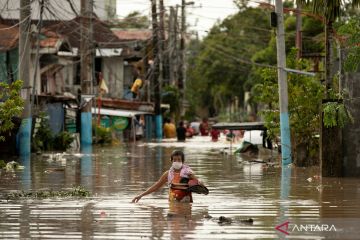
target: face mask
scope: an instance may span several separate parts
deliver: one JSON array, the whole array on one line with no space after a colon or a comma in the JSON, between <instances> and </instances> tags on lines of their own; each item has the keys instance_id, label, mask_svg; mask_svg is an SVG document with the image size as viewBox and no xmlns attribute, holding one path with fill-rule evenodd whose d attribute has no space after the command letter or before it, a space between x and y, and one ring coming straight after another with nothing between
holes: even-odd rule
<instances>
[{"instance_id":1,"label":"face mask","mask_svg":"<svg viewBox=\"0 0 360 240\"><path fill-rule=\"evenodd\" d=\"M172 165L173 168L177 170L181 169L182 165L182 162L173 162Z\"/></svg>"}]
</instances>

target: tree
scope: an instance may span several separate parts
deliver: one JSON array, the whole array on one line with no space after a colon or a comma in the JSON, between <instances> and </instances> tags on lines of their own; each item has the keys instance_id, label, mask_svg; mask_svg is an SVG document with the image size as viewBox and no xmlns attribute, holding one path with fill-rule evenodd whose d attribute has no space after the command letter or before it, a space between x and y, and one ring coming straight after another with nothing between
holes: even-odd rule
<instances>
[{"instance_id":1,"label":"tree","mask_svg":"<svg viewBox=\"0 0 360 240\"><path fill-rule=\"evenodd\" d=\"M320 119L319 110L323 93L323 87L317 79L303 75L290 73L288 76L288 80L289 102L289 112L291 129L292 143L292 151L296 165L301 166L315 165L318 164L318 140L316 136L319 134L319 125ZM253 94L257 102L266 106L262 111L270 137L274 138L280 134L280 126L278 96L278 86L276 69L262 69L261 73L263 81L253 87ZM311 66L309 61L302 60L296 61L296 49L289 53L287 60L287 66L290 68L301 67L301 69L309 69Z\"/></svg>"},{"instance_id":2,"label":"tree","mask_svg":"<svg viewBox=\"0 0 360 240\"><path fill-rule=\"evenodd\" d=\"M334 34L333 23L339 19L342 11L346 6L344 1L336 0L325 1L323 0L299 0L303 3L312 6L313 12L320 15L324 17L325 27L325 76L326 96L329 97L329 91L332 87L331 63L332 53L332 47ZM352 0L350 4L354 7L360 6L360 0Z\"/></svg>"},{"instance_id":3,"label":"tree","mask_svg":"<svg viewBox=\"0 0 360 240\"><path fill-rule=\"evenodd\" d=\"M319 14L324 17L325 27L325 96L324 103L326 101L327 106L325 105L322 107L333 107L344 103L340 100L331 98L331 93L334 88L339 88L333 82L332 61L334 55L333 52L333 44L334 32L333 23L340 19L341 13L345 6L345 1L333 0L328 1L318 0L311 1L303 1L312 6L314 13ZM340 177L343 173L343 161L342 134L339 124L328 128L322 121L321 126L320 142L321 170L322 177ZM352 0L351 3L353 7L360 6L360 0ZM336 109L342 109L337 107L336 107Z\"/></svg>"},{"instance_id":4,"label":"tree","mask_svg":"<svg viewBox=\"0 0 360 240\"><path fill-rule=\"evenodd\" d=\"M251 73L251 64L250 59L254 53L266 47L271 36L271 31L268 27L270 22L263 9L248 7L244 7L236 14L227 18L220 23L216 24L210 31L208 36L201 42L195 53L189 57L189 64L187 78L187 96L191 105L199 111L205 109L207 112L202 115L218 115L225 111L227 106L236 99L239 99L239 107L244 106L244 97L245 85Z\"/></svg>"},{"instance_id":5,"label":"tree","mask_svg":"<svg viewBox=\"0 0 360 240\"><path fill-rule=\"evenodd\" d=\"M140 29L148 29L150 25L150 21L148 17L147 16L143 16L139 11L135 11L130 13L124 18L122 19L116 19L112 20L108 23L111 28L120 28L127 29L131 28Z\"/></svg>"},{"instance_id":6,"label":"tree","mask_svg":"<svg viewBox=\"0 0 360 240\"><path fill-rule=\"evenodd\" d=\"M345 71L352 72L356 71L360 65L360 16L354 16L346 21L342 21L338 24L337 29L337 33L343 37L340 42L342 46L346 50L347 54L344 65Z\"/></svg>"}]
</instances>

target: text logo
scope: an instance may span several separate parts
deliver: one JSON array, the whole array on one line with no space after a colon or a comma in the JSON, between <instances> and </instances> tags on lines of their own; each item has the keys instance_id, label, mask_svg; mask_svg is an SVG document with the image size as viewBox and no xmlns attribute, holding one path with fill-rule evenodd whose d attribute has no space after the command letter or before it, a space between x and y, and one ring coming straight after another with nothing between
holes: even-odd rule
<instances>
[{"instance_id":1,"label":"text logo","mask_svg":"<svg viewBox=\"0 0 360 240\"><path fill-rule=\"evenodd\" d=\"M288 231L289 225L290 222L288 221L285 222L279 225L275 226L275 229L287 235L289 235Z\"/></svg>"}]
</instances>

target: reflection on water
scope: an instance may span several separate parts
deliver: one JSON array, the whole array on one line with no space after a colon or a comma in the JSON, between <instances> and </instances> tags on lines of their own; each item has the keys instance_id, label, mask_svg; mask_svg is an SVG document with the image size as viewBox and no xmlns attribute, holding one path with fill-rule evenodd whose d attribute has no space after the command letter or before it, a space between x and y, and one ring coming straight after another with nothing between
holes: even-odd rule
<instances>
[{"instance_id":1,"label":"reflection on water","mask_svg":"<svg viewBox=\"0 0 360 240\"><path fill-rule=\"evenodd\" d=\"M53 154L33 155L24 170L15 172L1 171L0 176L0 190L2 194L14 190L67 189L81 184L92 192L92 197L84 199L54 199L7 201L3 198L0 202L0 239L7 239L66 239L237 239L274 239L286 237L274 227L288 220L292 224L314 224L324 221L340 224L338 220L348 221L345 228L358 223L360 214L360 182L356 179L320 179L318 168L300 168L290 167L282 168L257 162L249 163L249 156L235 156L224 154L224 148L229 146L225 143L214 143L206 138L196 138L185 143L178 143L174 141L147 144L141 143L108 147L97 147L75 154ZM188 163L199 178L205 182L210 191L209 196L193 194L194 204L169 204L166 187L155 193L145 196L136 204L131 203L132 198L155 182L170 165L170 154L176 148L183 149ZM288 237L318 239L330 236L325 232L291 232L290 226ZM226 224L218 224L221 215L232 220ZM243 219L253 218L253 224L245 224ZM268 160L269 155L261 155L258 159ZM345 239L342 234L338 239ZM356 232L357 227L350 230Z\"/></svg>"}]
</instances>

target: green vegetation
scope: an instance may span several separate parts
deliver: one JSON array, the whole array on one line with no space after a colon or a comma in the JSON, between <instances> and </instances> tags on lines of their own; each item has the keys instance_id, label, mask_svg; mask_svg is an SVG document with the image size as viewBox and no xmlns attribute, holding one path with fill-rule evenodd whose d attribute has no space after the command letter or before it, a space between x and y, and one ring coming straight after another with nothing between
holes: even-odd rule
<instances>
[{"instance_id":1,"label":"green vegetation","mask_svg":"<svg viewBox=\"0 0 360 240\"><path fill-rule=\"evenodd\" d=\"M260 113L268 128L270 137L279 136L280 127L279 118L279 104L278 85L276 67L276 39L275 30L270 27L270 9L249 7L245 1L237 0L239 12L216 24L202 41L193 40L189 46L187 89L187 97L192 115L216 117L222 121L246 121L250 119L248 114L253 115ZM339 43L346 54L346 58L344 63L345 71L353 71L358 70L360 61L360 19L357 12L351 7L360 4L359 0L354 0L349 4L342 2L331 1L325 5L325 1L302 1L302 46L301 57L297 59L298 49L294 49L296 33L296 14L284 14L284 22L286 37L287 67L304 71L317 73L315 77L291 73L288 73L289 112L293 150L293 154L296 160L296 152L301 148L305 148L307 165L316 164L312 159L316 159L319 151L320 117L322 113L325 127L344 127L346 123L351 122L352 117L342 101L347 98L333 92L340 92L338 75L333 76L325 71L328 66L322 61L325 54L325 44L327 40L335 54ZM334 24L336 34L325 39L325 28L331 31ZM284 8L293 8L293 3L285 2ZM245 101L244 97L246 92L250 92L250 98ZM247 104L251 105L251 112L246 112ZM325 96L327 101L322 103ZM338 23L340 15L342 21ZM336 41L332 41L335 36Z\"/></svg>"},{"instance_id":2,"label":"green vegetation","mask_svg":"<svg viewBox=\"0 0 360 240\"><path fill-rule=\"evenodd\" d=\"M347 55L344 65L344 69L349 72L353 72L359 69L360 61L360 16L356 16L346 21L342 21L335 25L338 32L342 37L341 42L341 46L346 51Z\"/></svg>"},{"instance_id":3,"label":"green vegetation","mask_svg":"<svg viewBox=\"0 0 360 240\"><path fill-rule=\"evenodd\" d=\"M51 131L49 124L48 117L43 111L37 120L36 127L35 135L32 141L32 152L43 151L52 151L50 150L64 151L68 149L75 138L68 132L64 131L54 136Z\"/></svg>"},{"instance_id":4,"label":"green vegetation","mask_svg":"<svg viewBox=\"0 0 360 240\"><path fill-rule=\"evenodd\" d=\"M288 84L289 100L289 104L288 108L290 120L292 143L294 150L299 146L306 146L309 159L310 158L315 157L318 151L318 140L314 136L319 133L320 111L322 97L323 99L324 88L317 79L303 75L295 74L288 74ZM275 69L263 69L262 74L263 82L254 86L253 92L256 102L263 103L263 110L261 111L268 129L268 134L272 139L280 135L280 119L278 99L279 99L278 90L277 73ZM297 51L292 51L288 57L287 66L290 68L301 65L302 69L308 68L310 64L308 61L297 61L295 55Z\"/></svg>"},{"instance_id":5,"label":"green vegetation","mask_svg":"<svg viewBox=\"0 0 360 240\"><path fill-rule=\"evenodd\" d=\"M97 125L97 123L95 122L93 122L93 128L92 126L93 132L93 136L95 136L95 140L94 143L99 144L104 144L111 143L112 141L112 136L111 134L112 132L110 127L105 127Z\"/></svg>"},{"instance_id":6,"label":"green vegetation","mask_svg":"<svg viewBox=\"0 0 360 240\"><path fill-rule=\"evenodd\" d=\"M21 165L17 162L13 161L6 163L2 160L0 160L0 169L3 169L7 171L21 170L24 169L24 166Z\"/></svg>"},{"instance_id":7,"label":"green vegetation","mask_svg":"<svg viewBox=\"0 0 360 240\"><path fill-rule=\"evenodd\" d=\"M171 117L179 113L180 103L180 95L179 91L177 87L170 85L168 85L164 87L162 91L163 92L162 97L162 102L165 104L169 104L170 106L169 116L166 117ZM179 116L175 116L175 119L179 119L181 117Z\"/></svg>"},{"instance_id":8,"label":"green vegetation","mask_svg":"<svg viewBox=\"0 0 360 240\"><path fill-rule=\"evenodd\" d=\"M142 15L140 12L136 11L129 13L126 17L120 20L115 20L114 18L111 22L107 23L109 24L111 28L120 28L127 29L131 28L138 29L148 29L150 25L150 22L147 16Z\"/></svg>"},{"instance_id":9,"label":"green vegetation","mask_svg":"<svg viewBox=\"0 0 360 240\"><path fill-rule=\"evenodd\" d=\"M251 92L254 86L264 81L262 74L267 65L276 67L276 37L274 31L269 25L270 11L266 9L248 7L239 3L240 10L237 14L230 16L222 22L214 26L207 37L202 42L194 40L189 45L190 56L188 57L187 98L190 104L190 108L194 115L217 116L226 121L245 121L249 119L248 113L244 109L246 104L250 104L253 111L251 115L255 115L263 103L256 101L253 93L247 103L244 99L245 92ZM323 35L323 25L319 20L305 16L303 20L303 38L306 43L306 51L310 53L321 53L325 45L319 40ZM295 16L286 14L285 18L286 44L286 50L289 54L295 43L296 29ZM240 111L229 114L228 110L230 106ZM307 68L313 70L309 67L315 63L308 63ZM300 66L293 66L299 69Z\"/></svg>"},{"instance_id":10,"label":"green vegetation","mask_svg":"<svg viewBox=\"0 0 360 240\"><path fill-rule=\"evenodd\" d=\"M90 196L90 192L83 187L81 186L76 186L69 190L65 191L66 190L57 191L49 190L45 190L29 192L22 191L20 192L16 192L5 194L4 199L10 200L29 199L38 199L53 198L57 198L78 197L88 197Z\"/></svg>"},{"instance_id":11,"label":"green vegetation","mask_svg":"<svg viewBox=\"0 0 360 240\"><path fill-rule=\"evenodd\" d=\"M6 164L4 160L0 160L0 169L2 169L6 167Z\"/></svg>"},{"instance_id":12,"label":"green vegetation","mask_svg":"<svg viewBox=\"0 0 360 240\"><path fill-rule=\"evenodd\" d=\"M258 8L250 8L245 7L237 14L230 16L221 23L214 26L207 37L200 43L195 43L193 47L189 49L192 53L189 57L187 84L187 97L192 108L196 111L207 110L203 115L216 116L226 111L226 107L237 99L240 101L238 107L244 106L244 90L250 90L253 78L250 60L254 53L262 49L266 48L271 37L271 30L269 27L269 19L266 11Z\"/></svg>"},{"instance_id":13,"label":"green vegetation","mask_svg":"<svg viewBox=\"0 0 360 240\"><path fill-rule=\"evenodd\" d=\"M8 133L13 129L14 125L13 121L12 121L14 117L18 117L22 114L24 102L20 95L20 91L22 87L23 83L20 79L10 84L4 82L0 82L0 142L5 140L3 134Z\"/></svg>"},{"instance_id":14,"label":"green vegetation","mask_svg":"<svg viewBox=\"0 0 360 240\"><path fill-rule=\"evenodd\" d=\"M348 111L343 104L341 104L337 102L327 102L329 103L325 103L323 108L324 118L323 122L325 127L334 127L338 126L340 127L344 127L347 122L351 119L350 115Z\"/></svg>"}]
</instances>

